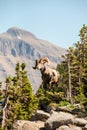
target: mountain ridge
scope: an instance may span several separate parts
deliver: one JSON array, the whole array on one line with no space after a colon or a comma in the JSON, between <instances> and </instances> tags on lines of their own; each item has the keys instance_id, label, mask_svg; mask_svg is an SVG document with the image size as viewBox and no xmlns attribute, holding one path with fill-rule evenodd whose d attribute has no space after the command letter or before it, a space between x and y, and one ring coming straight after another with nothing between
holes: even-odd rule
<instances>
[{"instance_id":1,"label":"mountain ridge","mask_svg":"<svg viewBox=\"0 0 87 130\"><path fill-rule=\"evenodd\" d=\"M32 84L34 89L37 90L37 89L41 83L41 80L39 71L34 71L32 68L35 62L35 59L38 59L44 56L47 56L50 60L52 64L53 67L62 60L61 55L62 55L66 53L66 49L57 46L45 40L40 39L35 36L34 34L27 31L19 28L17 27L12 27L8 29L7 32L0 34L0 60L1 58L0 65L0 76L2 77L1 80L2 80L9 75L13 75L14 73L15 68L15 64L19 61L20 62L24 62L26 63L28 72L29 78Z\"/></svg>"}]
</instances>

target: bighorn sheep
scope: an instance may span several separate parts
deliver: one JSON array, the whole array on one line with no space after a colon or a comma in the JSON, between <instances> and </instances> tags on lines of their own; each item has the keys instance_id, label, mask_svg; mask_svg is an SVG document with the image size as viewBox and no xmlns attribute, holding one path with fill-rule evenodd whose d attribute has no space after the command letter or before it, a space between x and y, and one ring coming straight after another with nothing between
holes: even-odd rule
<instances>
[{"instance_id":1,"label":"bighorn sheep","mask_svg":"<svg viewBox=\"0 0 87 130\"><path fill-rule=\"evenodd\" d=\"M35 67L32 68L35 69L39 69L41 72L43 84L44 88L45 88L48 83L49 87L50 88L52 84L58 84L59 77L59 73L54 69L49 68L45 66L45 63L47 63L47 65L50 65L50 62L48 58L46 57L41 58L40 60L36 60Z\"/></svg>"}]
</instances>

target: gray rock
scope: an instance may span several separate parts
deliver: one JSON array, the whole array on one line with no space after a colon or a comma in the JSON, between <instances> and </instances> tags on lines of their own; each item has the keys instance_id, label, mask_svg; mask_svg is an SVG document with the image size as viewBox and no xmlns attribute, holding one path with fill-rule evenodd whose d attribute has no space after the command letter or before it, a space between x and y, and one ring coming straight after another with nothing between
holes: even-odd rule
<instances>
[{"instance_id":1,"label":"gray rock","mask_svg":"<svg viewBox=\"0 0 87 130\"><path fill-rule=\"evenodd\" d=\"M52 130L57 128L61 126L62 125L73 124L73 115L68 113L62 112L53 112L51 116L50 115L50 119L49 117L45 124L45 126L46 130Z\"/></svg>"},{"instance_id":2,"label":"gray rock","mask_svg":"<svg viewBox=\"0 0 87 130\"><path fill-rule=\"evenodd\" d=\"M55 130L71 130L68 126L64 125L62 126L61 126Z\"/></svg>"},{"instance_id":3,"label":"gray rock","mask_svg":"<svg viewBox=\"0 0 87 130\"><path fill-rule=\"evenodd\" d=\"M57 109L57 104L55 103L52 104L47 106L47 112L50 113L52 111L56 111Z\"/></svg>"},{"instance_id":4,"label":"gray rock","mask_svg":"<svg viewBox=\"0 0 87 130\"><path fill-rule=\"evenodd\" d=\"M30 120L34 121L38 120L42 121L46 121L50 116L50 114L41 110L37 110L35 114L32 116Z\"/></svg>"},{"instance_id":5,"label":"gray rock","mask_svg":"<svg viewBox=\"0 0 87 130\"><path fill-rule=\"evenodd\" d=\"M55 130L81 130L83 129L74 125L70 125L68 126L65 125L61 126Z\"/></svg>"},{"instance_id":6,"label":"gray rock","mask_svg":"<svg viewBox=\"0 0 87 130\"><path fill-rule=\"evenodd\" d=\"M87 130L87 124L81 129L83 130Z\"/></svg>"},{"instance_id":7,"label":"gray rock","mask_svg":"<svg viewBox=\"0 0 87 130\"><path fill-rule=\"evenodd\" d=\"M69 123L69 128L70 126L71 130L82 130L82 128L74 125L70 125Z\"/></svg>"},{"instance_id":8,"label":"gray rock","mask_svg":"<svg viewBox=\"0 0 87 130\"><path fill-rule=\"evenodd\" d=\"M24 120L18 120L18 121L14 123L13 128L13 130L39 130L44 128L44 122L39 121L35 122L28 121Z\"/></svg>"},{"instance_id":9,"label":"gray rock","mask_svg":"<svg viewBox=\"0 0 87 130\"><path fill-rule=\"evenodd\" d=\"M87 124L87 120L86 120L82 118L75 118L74 120L74 124L78 126L85 126Z\"/></svg>"}]
</instances>

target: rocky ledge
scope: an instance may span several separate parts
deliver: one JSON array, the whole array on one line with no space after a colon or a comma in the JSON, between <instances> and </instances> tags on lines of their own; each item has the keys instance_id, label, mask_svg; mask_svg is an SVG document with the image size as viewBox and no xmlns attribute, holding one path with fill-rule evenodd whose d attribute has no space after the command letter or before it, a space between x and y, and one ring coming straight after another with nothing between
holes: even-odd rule
<instances>
[{"instance_id":1,"label":"rocky ledge","mask_svg":"<svg viewBox=\"0 0 87 130\"><path fill-rule=\"evenodd\" d=\"M58 112L52 110L50 114L42 111L43 110L38 110L32 117L30 120L31 121L19 120L18 121L14 123L14 127L13 130L87 130L87 117L86 117L82 118L84 117L79 118L77 117L79 116L75 115L65 112L60 111Z\"/></svg>"}]
</instances>

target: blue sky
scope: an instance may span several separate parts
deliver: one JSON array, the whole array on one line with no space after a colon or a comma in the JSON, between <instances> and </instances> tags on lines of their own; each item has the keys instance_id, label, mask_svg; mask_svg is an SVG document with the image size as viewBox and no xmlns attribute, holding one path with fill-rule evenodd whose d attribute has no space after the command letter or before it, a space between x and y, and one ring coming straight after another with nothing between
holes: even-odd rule
<instances>
[{"instance_id":1,"label":"blue sky","mask_svg":"<svg viewBox=\"0 0 87 130\"><path fill-rule=\"evenodd\" d=\"M87 26L87 0L0 0L0 33L6 32L8 28L15 26L19 27L31 32L37 36L38 38L46 40L58 45L59 46L66 48L72 45L79 40L79 32L83 24L86 24Z\"/></svg>"}]
</instances>

